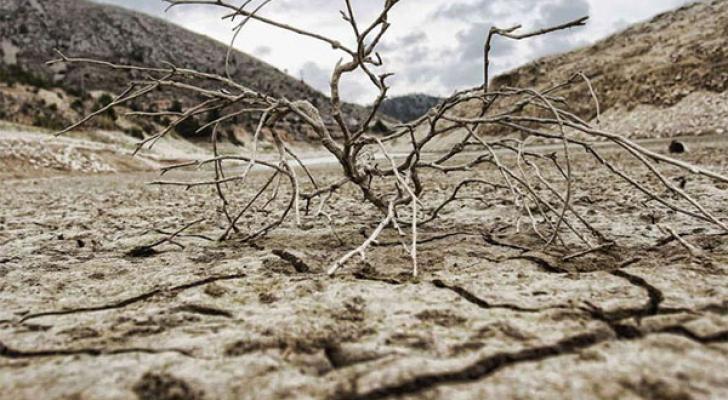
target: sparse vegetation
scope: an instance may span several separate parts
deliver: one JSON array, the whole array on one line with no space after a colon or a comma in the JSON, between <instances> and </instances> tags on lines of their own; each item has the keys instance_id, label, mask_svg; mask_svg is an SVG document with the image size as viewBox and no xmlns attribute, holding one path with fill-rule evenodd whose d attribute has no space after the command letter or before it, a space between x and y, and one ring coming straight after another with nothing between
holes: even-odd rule
<instances>
[{"instance_id":1,"label":"sparse vegetation","mask_svg":"<svg viewBox=\"0 0 728 400\"><path fill-rule=\"evenodd\" d=\"M144 134L142 130L140 128L136 127L131 127L133 128L129 128L124 132L128 135L137 139L142 140L144 139Z\"/></svg>"},{"instance_id":2,"label":"sparse vegetation","mask_svg":"<svg viewBox=\"0 0 728 400\"><path fill-rule=\"evenodd\" d=\"M70 105L71 109L72 109L80 113L84 111L84 104L82 100L78 98L77 98L73 100Z\"/></svg>"},{"instance_id":3,"label":"sparse vegetation","mask_svg":"<svg viewBox=\"0 0 728 400\"><path fill-rule=\"evenodd\" d=\"M39 112L34 118L32 122L33 126L45 128L53 130L58 130L63 128L67 123L67 121L57 118L55 114L50 114L42 112Z\"/></svg>"},{"instance_id":4,"label":"sparse vegetation","mask_svg":"<svg viewBox=\"0 0 728 400\"><path fill-rule=\"evenodd\" d=\"M31 86L35 88L40 88L47 89L52 87L51 83L43 77L35 74L17 65L0 65L0 82L4 82L9 85L22 84Z\"/></svg>"},{"instance_id":5,"label":"sparse vegetation","mask_svg":"<svg viewBox=\"0 0 728 400\"><path fill-rule=\"evenodd\" d=\"M330 267L329 273L334 274L357 255L363 257L385 230L392 229L412 239L401 243L411 259L415 277L419 272L417 253L419 228L437 220L444 209L459 201L459 193L476 188L498 192L500 200L511 206L515 215L506 225L520 231L526 224L546 249L556 247L580 253L596 251L615 241L589 221L587 211L574 204L580 193L572 160L576 148L586 151L618 180L627 182L661 206L727 231L728 226L689 194L674 185L657 164L667 164L683 171L724 183L728 183L728 177L653 152L617 134L602 131L570 110L555 97L561 90L581 85L587 99L591 100L598 121L601 106L591 81L584 73L576 73L567 81L542 91L529 88L506 88L491 92L489 74L491 40L496 36L520 40L584 25L586 17L553 27L523 34L517 33L518 27L509 29L492 28L484 44L484 85L461 91L442 101L427 115L400 126L383 137L373 136L371 128L378 124L377 113L388 97L387 74L377 76L372 69L382 65L382 60L375 56L376 48L389 26L386 17L399 0L386 0L379 17L361 31L350 7L343 17L354 29L357 48L348 48L332 38L260 18L256 13L223 1L202 1L198 3L226 9L245 19L235 27L238 32L249 20L256 20L327 43L348 57L348 61L337 64L332 75L330 107L333 111L335 125L325 124L320 111L306 100L291 101L256 91L227 77L187 69L126 67L131 70L158 74L158 79L134 83L119 97L102 99L103 112L136 100L152 91L181 87L205 99L185 108L178 99L174 99L169 111L141 115L169 117L172 121L165 129L142 140L137 149L153 144L174 129L188 139L203 133L212 135L213 158L167 167L163 172L212 164L215 170L214 179L200 182L159 181L155 184L186 187L213 186L219 195L221 213L227 219L227 227L219 237L220 241L241 235L243 243L255 240L281 226L291 217L298 227L303 223L302 204L306 203L306 215L312 219L327 218L327 201L347 184L358 187L365 201L382 213L381 221L360 246L344 255ZM314 177L279 132L275 125L293 115L314 131L321 145L339 164L344 179L323 184ZM342 77L355 71L367 75L379 92L369 114L361 123L354 125L343 118L338 86ZM240 155L222 155L218 153L219 125L240 115L257 116L251 153ZM450 174L485 166L501 171L501 181L488 181L467 177L451 183L449 197L440 203L425 202L432 185L423 180L428 169ZM594 146L582 140L584 136L608 141L620 146L626 154L638 158L660 183L660 188L638 181L616 163L606 160ZM254 200L235 214L226 192L232 182L245 182L253 167L263 167L273 172L270 180L258 190ZM289 197L277 214L261 227L242 234L237 224L268 191L273 191L267 206L282 196ZM425 160L428 145L435 139L456 131L462 132L462 139L434 160ZM262 161L258 153L258 144L264 131L271 137L279 153L278 162ZM527 142L538 139L559 142L558 152L548 156L527 151ZM521 139L505 138L487 139L481 133L490 126L521 133ZM473 100L481 104L481 110L476 116L463 116L450 112ZM108 65L94 60L71 58L63 55L52 63ZM225 173L225 165L241 161L247 164L242 173L234 176ZM202 83L211 80L218 82L225 90L209 91ZM296 162L305 172L308 183L304 184L292 167ZM390 145L400 143L401 159L394 159ZM60 132L70 131L92 118L93 114ZM280 190L281 180L289 181L288 193ZM315 214L309 215L311 202L318 203ZM171 0L172 8L188 2ZM504 161L505 156L515 157L515 163ZM205 114L209 117L206 123L198 122ZM664 189L674 196L666 198Z\"/></svg>"},{"instance_id":6,"label":"sparse vegetation","mask_svg":"<svg viewBox=\"0 0 728 400\"><path fill-rule=\"evenodd\" d=\"M113 107L107 107L115 101L108 93L104 93L97 99L95 107L96 111L107 109L102 113L111 120L115 120L117 117L116 113ZM103 124L107 126L109 124Z\"/></svg>"}]
</instances>

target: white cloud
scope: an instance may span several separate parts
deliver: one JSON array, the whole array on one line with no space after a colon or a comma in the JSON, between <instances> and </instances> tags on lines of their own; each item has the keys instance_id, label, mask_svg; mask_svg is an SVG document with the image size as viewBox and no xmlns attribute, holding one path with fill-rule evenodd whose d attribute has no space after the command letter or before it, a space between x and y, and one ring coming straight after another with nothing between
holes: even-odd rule
<instances>
[{"instance_id":1,"label":"white cloud","mask_svg":"<svg viewBox=\"0 0 728 400\"><path fill-rule=\"evenodd\" d=\"M445 95L463 87L480 84L482 77L482 47L485 34L491 25L506 26L521 22L525 30L562 22L588 13L592 17L587 27L562 32L550 37L521 42L498 40L493 50L493 73L503 72L543 55L567 50L596 41L627 25L689 2L685 0L400 0L391 13L389 20L392 25L380 49L385 60L387 72L393 72L397 75L388 81L393 87L390 93L428 92L432 94ZM298 78L302 78L321 91L328 92L328 75L342 54L334 51L328 45L257 23L251 23L242 33L236 45L241 50L252 54ZM345 43L352 43L351 27L341 19L340 11L345 5L343 0L274 0L261 14L335 38ZM165 5L155 0L96 0L139 10L160 16L194 31L228 42L232 38L231 23L220 21L222 12L213 7L183 6L164 14ZM341 94L348 100L366 103L372 100L377 91L369 89L365 77L344 80ZM383 0L353 0L355 12L363 24L375 18L382 5Z\"/></svg>"}]
</instances>

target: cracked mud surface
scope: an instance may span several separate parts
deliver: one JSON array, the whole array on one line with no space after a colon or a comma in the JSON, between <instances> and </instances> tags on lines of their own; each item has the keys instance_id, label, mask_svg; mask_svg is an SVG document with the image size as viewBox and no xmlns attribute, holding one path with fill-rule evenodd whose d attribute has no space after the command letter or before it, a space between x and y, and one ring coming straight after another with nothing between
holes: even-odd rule
<instances>
[{"instance_id":1,"label":"cracked mud surface","mask_svg":"<svg viewBox=\"0 0 728 400\"><path fill-rule=\"evenodd\" d=\"M728 280L728 236L660 209L645 209L636 190L617 185L582 159L582 181L595 183L576 203L594 202L593 222L616 239L616 245L598 252L562 261L567 253L538 251L532 234L499 229L505 207L471 200L448 208L439 223L421 228L420 263L424 273L417 281L409 278L409 259L389 233L368 253L366 262L352 262L338 277L328 278L323 272L334 261L363 240L362 234L378 224L375 212L355 201L336 198L335 236L326 222L304 219L302 230L288 225L251 245L211 242L194 235L176 239L186 247L162 246L147 257L129 257L128 250L164 237L153 229L171 232L195 218L206 217L210 221L184 233L213 236L223 227L214 210L214 193L207 189L180 190L146 186L156 175L130 174L77 177L62 176L2 181L0 197L0 399L199 399L300 398L353 399L419 398L468 399L497 398L689 399L728 398ZM691 176L687 187L717 215L728 218L728 189ZM727 173L726 142L694 145L685 158ZM668 222L702 253L695 258L651 224L656 220ZM246 222L250 227L263 221L264 212ZM251 194L240 193L242 203Z\"/></svg>"}]
</instances>

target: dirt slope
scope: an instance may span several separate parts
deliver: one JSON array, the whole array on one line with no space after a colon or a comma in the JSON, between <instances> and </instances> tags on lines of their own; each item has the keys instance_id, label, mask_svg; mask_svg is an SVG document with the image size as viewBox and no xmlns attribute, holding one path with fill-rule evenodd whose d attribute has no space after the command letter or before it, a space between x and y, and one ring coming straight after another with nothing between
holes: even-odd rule
<instances>
[{"instance_id":1,"label":"dirt slope","mask_svg":"<svg viewBox=\"0 0 728 400\"><path fill-rule=\"evenodd\" d=\"M144 149L133 155L136 145L136 139L117 132L100 130L88 132L78 132L56 138L46 130L0 122L0 179L12 179L45 177L62 175L103 174L157 170L163 166L172 163L199 158L204 150L184 140L171 137L165 138L152 149Z\"/></svg>"},{"instance_id":2,"label":"dirt slope","mask_svg":"<svg viewBox=\"0 0 728 400\"><path fill-rule=\"evenodd\" d=\"M617 131L629 136L654 137L708 133L725 133L728 128L728 104L726 94L728 87L728 0L705 0L658 16L649 21L635 25L592 46L561 55L544 58L493 79L492 88L505 86L546 88L568 79L576 73L583 72L592 79L604 112L602 128ZM593 120L596 114L587 89L580 87L559 92L582 118ZM478 105L470 105L460 110L468 115L477 112ZM499 131L491 133L501 134L509 132Z\"/></svg>"},{"instance_id":3,"label":"dirt slope","mask_svg":"<svg viewBox=\"0 0 728 400\"><path fill-rule=\"evenodd\" d=\"M30 125L57 128L78 117L79 113L95 109L100 91L114 93L122 91L128 78L139 79L143 76L89 66L45 66L46 61L57 58L54 49L58 49L70 56L94 58L124 64L162 66L164 62L208 72L223 73L226 45L154 17L113 6L99 4L84 0L37 1L33 0L0 0L0 118ZM306 99L323 108L324 116L328 115L327 98L306 84L251 56L235 51L232 57L232 75L235 80L255 89L274 96L292 99ZM135 106L146 111L151 107L169 107L171 102L157 103L162 98L156 93ZM347 104L343 111L354 123L365 110L361 107ZM117 127L123 130L129 127L122 121L101 121L105 128ZM195 99L178 93L174 97L184 105ZM294 123L290 128L293 134L299 134ZM242 126L253 122L241 121Z\"/></svg>"}]
</instances>

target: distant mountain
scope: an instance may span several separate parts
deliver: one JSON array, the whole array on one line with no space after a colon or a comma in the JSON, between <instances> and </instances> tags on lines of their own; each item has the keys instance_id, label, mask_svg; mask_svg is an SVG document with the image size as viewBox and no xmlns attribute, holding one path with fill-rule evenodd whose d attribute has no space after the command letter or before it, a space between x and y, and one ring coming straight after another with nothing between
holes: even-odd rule
<instances>
[{"instance_id":1,"label":"distant mountain","mask_svg":"<svg viewBox=\"0 0 728 400\"><path fill-rule=\"evenodd\" d=\"M441 98L423 94L412 94L408 95L387 98L382 104L380 111L383 114L403 122L407 122L418 118L425 114L442 100Z\"/></svg>"},{"instance_id":2,"label":"distant mountain","mask_svg":"<svg viewBox=\"0 0 728 400\"><path fill-rule=\"evenodd\" d=\"M54 128L66 124L104 101L100 92L117 93L124 89L129 74L105 68L75 65L47 67L44 62L57 57L53 50L57 48L69 56L94 58L119 63L139 65L162 66L164 62L208 72L223 73L226 45L157 18L113 6L97 4L84 0L0 0L0 119ZM232 76L236 81L268 94L293 100L306 99L322 109L325 118L329 111L328 98L304 83L249 55L235 51L232 57ZM116 115L96 123L108 128L149 129L153 127L139 126ZM343 112L353 125L367 111L361 106L345 105ZM161 96L152 96L149 104L135 104L138 108L160 107ZM182 107L195 99L180 94L174 96ZM293 125L292 134L304 139L306 134ZM141 74L132 74L131 78L142 78ZM242 120L243 125L251 123Z\"/></svg>"}]
</instances>

